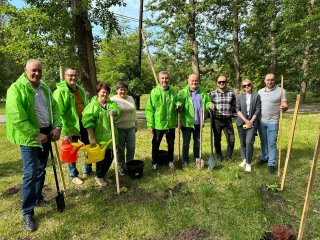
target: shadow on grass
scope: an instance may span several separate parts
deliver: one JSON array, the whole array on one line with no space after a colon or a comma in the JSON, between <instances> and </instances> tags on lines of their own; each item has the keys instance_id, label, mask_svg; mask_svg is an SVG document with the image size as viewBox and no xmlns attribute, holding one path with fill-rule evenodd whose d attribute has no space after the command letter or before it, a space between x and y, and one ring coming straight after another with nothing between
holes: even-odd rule
<instances>
[{"instance_id":1,"label":"shadow on grass","mask_svg":"<svg viewBox=\"0 0 320 240\"><path fill-rule=\"evenodd\" d=\"M0 162L0 177L5 177L15 175L21 175L23 172L23 166L22 159L20 158L13 160L8 160L4 162Z\"/></svg>"}]
</instances>

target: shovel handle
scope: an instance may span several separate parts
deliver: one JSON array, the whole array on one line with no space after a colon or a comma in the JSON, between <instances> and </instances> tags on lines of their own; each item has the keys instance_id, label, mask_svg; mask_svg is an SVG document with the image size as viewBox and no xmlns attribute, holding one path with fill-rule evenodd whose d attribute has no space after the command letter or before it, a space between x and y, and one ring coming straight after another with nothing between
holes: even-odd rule
<instances>
[{"instance_id":1,"label":"shovel handle","mask_svg":"<svg viewBox=\"0 0 320 240\"><path fill-rule=\"evenodd\" d=\"M115 160L114 162L115 164L115 173L116 181L117 193L120 194L120 187L119 180L118 163L117 153L116 146L115 135L114 126L114 122L113 117L114 116L110 115L110 120L111 128L112 138L113 152Z\"/></svg>"}]
</instances>

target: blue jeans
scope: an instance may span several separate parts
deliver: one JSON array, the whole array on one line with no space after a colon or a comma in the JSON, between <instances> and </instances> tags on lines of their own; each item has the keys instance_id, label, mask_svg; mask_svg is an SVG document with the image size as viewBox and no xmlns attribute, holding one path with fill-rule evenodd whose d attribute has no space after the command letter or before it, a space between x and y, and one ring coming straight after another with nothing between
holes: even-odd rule
<instances>
[{"instance_id":1,"label":"blue jeans","mask_svg":"<svg viewBox=\"0 0 320 240\"><path fill-rule=\"evenodd\" d=\"M184 162L189 163L189 157L188 152L189 154L189 148L191 136L192 133L193 135L193 142L194 140L193 149L193 154L195 159L199 157L200 138L200 125L194 125L194 128L184 127L182 127L183 140L183 144L182 157Z\"/></svg>"},{"instance_id":2,"label":"blue jeans","mask_svg":"<svg viewBox=\"0 0 320 240\"><path fill-rule=\"evenodd\" d=\"M72 136L72 141L74 142L78 142L78 140L80 140L85 144L89 144L88 134L86 129L84 128L83 127L81 120L79 123L80 125L80 136ZM78 177L79 173L79 172L76 167L76 162L72 163L69 163L68 166L69 174L70 178ZM85 173L89 173L92 172L92 164L87 164L85 161L84 164L84 168L83 172Z\"/></svg>"},{"instance_id":3,"label":"blue jeans","mask_svg":"<svg viewBox=\"0 0 320 240\"><path fill-rule=\"evenodd\" d=\"M119 141L117 146L118 162L120 166L120 167L124 167L126 162L127 161L132 160L134 159L135 149L135 144L136 140L135 133L135 127L133 127L128 129L124 129L118 128L118 139ZM126 149L126 153L125 155L125 151Z\"/></svg>"},{"instance_id":4,"label":"blue jeans","mask_svg":"<svg viewBox=\"0 0 320 240\"><path fill-rule=\"evenodd\" d=\"M49 152L49 145L52 142L49 142L43 145L43 151L40 147L20 146L20 149L23 162L23 169L24 171L22 189L22 211L23 217L30 216L34 215L34 208L37 202L43 200L42 191L44 184L46 171L45 170L47 163Z\"/></svg>"},{"instance_id":5,"label":"blue jeans","mask_svg":"<svg viewBox=\"0 0 320 240\"><path fill-rule=\"evenodd\" d=\"M260 124L258 128L261 144L261 160L265 161L268 160L268 166L274 166L276 165L277 145L277 141L278 129L279 125L278 123L274 123L260 122Z\"/></svg>"}]
</instances>

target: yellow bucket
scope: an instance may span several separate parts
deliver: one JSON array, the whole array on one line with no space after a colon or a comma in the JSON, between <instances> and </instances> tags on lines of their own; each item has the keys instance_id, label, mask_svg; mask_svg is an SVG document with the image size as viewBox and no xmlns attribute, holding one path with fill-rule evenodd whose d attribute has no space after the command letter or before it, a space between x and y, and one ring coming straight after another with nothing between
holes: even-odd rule
<instances>
[{"instance_id":1,"label":"yellow bucket","mask_svg":"<svg viewBox=\"0 0 320 240\"><path fill-rule=\"evenodd\" d=\"M99 144L96 144L96 146L92 148L90 144L86 145L81 148L84 151L85 155L85 159L88 164L99 162L103 160L105 156L105 152L108 146L112 141L112 140L107 141L109 142L102 142ZM101 148L100 144L105 145Z\"/></svg>"}]
</instances>

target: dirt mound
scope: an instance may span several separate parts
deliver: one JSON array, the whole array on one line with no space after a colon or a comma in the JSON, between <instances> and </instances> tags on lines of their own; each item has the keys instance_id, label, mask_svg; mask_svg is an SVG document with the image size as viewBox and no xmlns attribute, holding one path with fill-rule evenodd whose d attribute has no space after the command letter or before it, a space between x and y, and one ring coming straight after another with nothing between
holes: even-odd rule
<instances>
[{"instance_id":1,"label":"dirt mound","mask_svg":"<svg viewBox=\"0 0 320 240\"><path fill-rule=\"evenodd\" d=\"M193 226L182 231L177 234L176 237L177 240L199 240L208 238L210 235L210 234L207 230L201 229L200 229L196 226L193 225Z\"/></svg>"},{"instance_id":2,"label":"dirt mound","mask_svg":"<svg viewBox=\"0 0 320 240\"><path fill-rule=\"evenodd\" d=\"M22 184L17 184L19 185L16 185L7 189L3 192L0 194L5 197L6 197L14 195L18 193L19 192L21 192L22 188Z\"/></svg>"}]
</instances>

